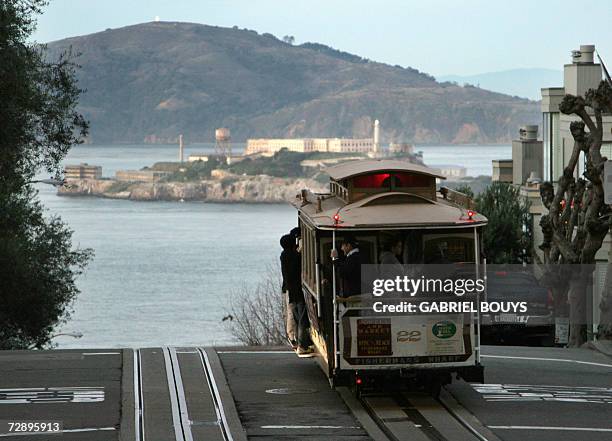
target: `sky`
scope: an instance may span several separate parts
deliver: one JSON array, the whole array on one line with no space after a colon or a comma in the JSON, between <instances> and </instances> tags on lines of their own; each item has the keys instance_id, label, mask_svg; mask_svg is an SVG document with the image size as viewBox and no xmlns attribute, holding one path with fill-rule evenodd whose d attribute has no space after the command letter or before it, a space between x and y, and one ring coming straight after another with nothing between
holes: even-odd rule
<instances>
[{"instance_id":1,"label":"sky","mask_svg":"<svg viewBox=\"0 0 612 441\"><path fill-rule=\"evenodd\" d=\"M297 44L308 41L321 43L374 60L394 65L409 66L436 76L450 74L465 75L533 67L561 70L563 65L570 62L570 51L582 44L594 44L608 66L612 66L612 0L391 0L161 0L53 0L40 18L34 38L41 43L155 20L156 15L161 21L181 21L228 27L236 26L278 36L293 35Z\"/></svg>"}]
</instances>

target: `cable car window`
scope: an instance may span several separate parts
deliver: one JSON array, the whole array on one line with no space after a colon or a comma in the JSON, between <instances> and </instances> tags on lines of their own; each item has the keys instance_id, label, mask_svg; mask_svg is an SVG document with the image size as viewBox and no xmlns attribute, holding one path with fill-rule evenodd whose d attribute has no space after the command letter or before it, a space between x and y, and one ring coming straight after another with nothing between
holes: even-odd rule
<instances>
[{"instance_id":1,"label":"cable car window","mask_svg":"<svg viewBox=\"0 0 612 441\"><path fill-rule=\"evenodd\" d=\"M314 288L316 281L316 253L315 234L314 230L310 229L308 230L309 244L309 285Z\"/></svg>"},{"instance_id":2,"label":"cable car window","mask_svg":"<svg viewBox=\"0 0 612 441\"><path fill-rule=\"evenodd\" d=\"M377 262L376 255L376 237L359 237L358 235L357 239L359 246L359 251L361 256L361 260L362 264L371 264Z\"/></svg>"},{"instance_id":3,"label":"cable car window","mask_svg":"<svg viewBox=\"0 0 612 441\"><path fill-rule=\"evenodd\" d=\"M356 188L385 188L392 189L396 188L427 187L431 185L433 178L427 175L407 173L397 172L399 173L380 173L357 176L353 178L353 186Z\"/></svg>"},{"instance_id":4,"label":"cable car window","mask_svg":"<svg viewBox=\"0 0 612 441\"><path fill-rule=\"evenodd\" d=\"M424 259L425 263L447 263L470 262L474 260L473 239L468 238L447 236L429 239L424 239Z\"/></svg>"}]
</instances>

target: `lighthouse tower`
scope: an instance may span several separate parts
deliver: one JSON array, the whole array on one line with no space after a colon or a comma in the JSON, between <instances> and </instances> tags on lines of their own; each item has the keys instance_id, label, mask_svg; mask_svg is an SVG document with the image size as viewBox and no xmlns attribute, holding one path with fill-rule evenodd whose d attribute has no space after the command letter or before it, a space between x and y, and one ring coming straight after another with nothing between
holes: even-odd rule
<instances>
[{"instance_id":1,"label":"lighthouse tower","mask_svg":"<svg viewBox=\"0 0 612 441\"><path fill-rule=\"evenodd\" d=\"M380 124L378 119L376 119L374 123L374 133L373 137L374 143L374 153L379 155L380 151Z\"/></svg>"},{"instance_id":2,"label":"lighthouse tower","mask_svg":"<svg viewBox=\"0 0 612 441\"><path fill-rule=\"evenodd\" d=\"M179 136L179 162L183 163L184 161L184 147L183 136L181 133Z\"/></svg>"}]
</instances>

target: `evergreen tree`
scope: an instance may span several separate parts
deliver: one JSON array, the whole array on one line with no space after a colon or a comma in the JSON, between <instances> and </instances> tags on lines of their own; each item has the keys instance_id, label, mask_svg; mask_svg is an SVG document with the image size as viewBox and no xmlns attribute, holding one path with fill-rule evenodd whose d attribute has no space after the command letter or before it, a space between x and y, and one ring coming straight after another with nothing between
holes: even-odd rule
<instances>
[{"instance_id":1,"label":"evergreen tree","mask_svg":"<svg viewBox=\"0 0 612 441\"><path fill-rule=\"evenodd\" d=\"M38 200L38 195L33 185L37 173L45 172L61 178L61 162L73 144L81 143L87 132L88 124L76 110L79 96L82 92L77 85L72 53L62 53L57 60L50 60L45 54L45 47L30 41L36 22L36 17L48 2L40 0L0 0L0 349L8 349L50 346L51 332L57 325L68 319L72 302L78 293L74 278L82 271L92 255L91 250L74 249L72 245L72 232L58 217L48 215Z\"/></svg>"},{"instance_id":2,"label":"evergreen tree","mask_svg":"<svg viewBox=\"0 0 612 441\"><path fill-rule=\"evenodd\" d=\"M488 223L484 231L483 246L486 252L488 262L494 264L513 264L530 262L533 248L532 224L528 201L520 195L519 189L510 184L501 182L493 182L487 189L476 198L476 210L488 218Z\"/></svg>"}]
</instances>

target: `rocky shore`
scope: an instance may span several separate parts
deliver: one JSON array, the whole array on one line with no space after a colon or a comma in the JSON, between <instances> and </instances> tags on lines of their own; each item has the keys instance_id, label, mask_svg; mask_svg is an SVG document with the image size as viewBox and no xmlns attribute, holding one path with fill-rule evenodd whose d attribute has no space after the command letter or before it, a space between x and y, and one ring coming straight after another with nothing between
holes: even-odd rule
<instances>
[{"instance_id":1,"label":"rocky shore","mask_svg":"<svg viewBox=\"0 0 612 441\"><path fill-rule=\"evenodd\" d=\"M66 186L60 188L57 193L62 196L89 196L140 201L182 201L229 202L268 203L283 203L294 199L301 189L308 188L317 192L324 191L325 186L311 179L280 178L263 175L253 176L241 176L227 174L219 179L212 179L193 182L125 182L112 179L87 179L69 180Z\"/></svg>"}]
</instances>

